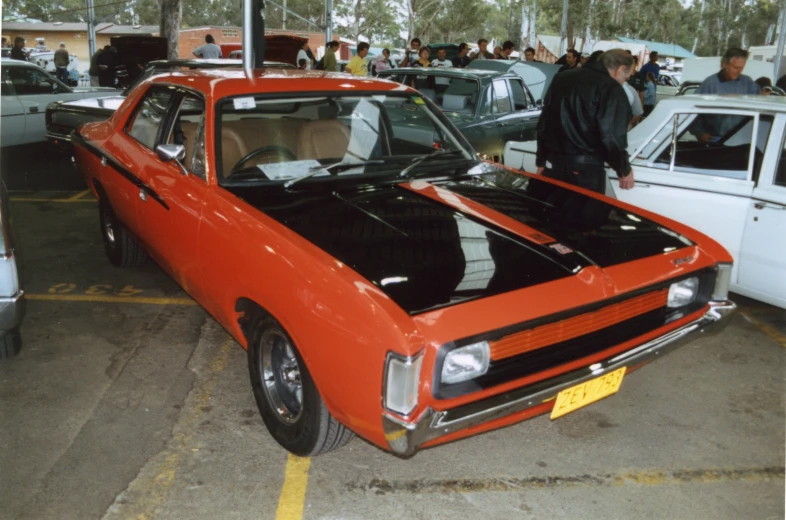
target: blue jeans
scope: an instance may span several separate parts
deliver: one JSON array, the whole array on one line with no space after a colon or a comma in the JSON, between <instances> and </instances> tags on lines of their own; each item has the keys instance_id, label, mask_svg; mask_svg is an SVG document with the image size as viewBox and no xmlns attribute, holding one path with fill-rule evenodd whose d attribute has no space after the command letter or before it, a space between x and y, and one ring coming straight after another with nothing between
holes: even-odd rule
<instances>
[{"instance_id":1,"label":"blue jeans","mask_svg":"<svg viewBox=\"0 0 786 520\"><path fill-rule=\"evenodd\" d=\"M58 79L63 82L67 85L69 84L70 76L67 67L56 67L56 71L55 74L57 78Z\"/></svg>"}]
</instances>

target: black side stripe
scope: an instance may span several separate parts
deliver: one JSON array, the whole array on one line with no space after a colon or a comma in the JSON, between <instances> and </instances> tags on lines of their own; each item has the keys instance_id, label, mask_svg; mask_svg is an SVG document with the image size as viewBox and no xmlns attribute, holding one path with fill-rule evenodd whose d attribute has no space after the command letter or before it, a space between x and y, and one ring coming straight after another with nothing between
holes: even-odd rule
<instances>
[{"instance_id":1,"label":"black side stripe","mask_svg":"<svg viewBox=\"0 0 786 520\"><path fill-rule=\"evenodd\" d=\"M71 134L72 143L81 147L100 158L106 158L107 163L122 176L139 188L161 205L167 210L170 209L164 200L148 185L119 163L110 155L102 150L92 143L87 140L75 129Z\"/></svg>"}]
</instances>

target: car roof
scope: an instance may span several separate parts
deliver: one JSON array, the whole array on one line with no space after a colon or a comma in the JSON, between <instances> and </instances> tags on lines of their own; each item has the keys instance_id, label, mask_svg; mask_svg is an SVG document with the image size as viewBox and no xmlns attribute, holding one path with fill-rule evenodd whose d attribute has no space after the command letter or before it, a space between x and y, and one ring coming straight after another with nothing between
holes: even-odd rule
<instances>
[{"instance_id":1,"label":"car roof","mask_svg":"<svg viewBox=\"0 0 786 520\"><path fill-rule=\"evenodd\" d=\"M181 67L186 67L202 69L217 68L227 67L228 68L235 68L242 67L242 60L238 59L190 59L156 60L148 62L147 66L152 66L156 68ZM264 61L264 68L294 68L294 66L288 63L269 61Z\"/></svg>"},{"instance_id":2,"label":"car roof","mask_svg":"<svg viewBox=\"0 0 786 520\"><path fill-rule=\"evenodd\" d=\"M28 67L45 70L36 63L8 58L2 58L2 62L3 66L7 66Z\"/></svg>"},{"instance_id":3,"label":"car roof","mask_svg":"<svg viewBox=\"0 0 786 520\"><path fill-rule=\"evenodd\" d=\"M394 91L416 93L411 89L396 82L368 77L358 77L343 73L320 71L311 71L287 68L277 69L273 68L257 69L253 71L254 80L250 81L243 70L232 68L223 69L199 69L174 73L159 74L150 78L149 82L174 84L197 89L216 98L247 95L285 93L295 95L299 92L323 92L348 94L361 91L376 91L383 92Z\"/></svg>"},{"instance_id":4,"label":"car roof","mask_svg":"<svg viewBox=\"0 0 786 520\"><path fill-rule=\"evenodd\" d=\"M786 112L786 98L782 96L740 95L723 95L691 94L677 97L662 99L659 103L666 103L668 107L675 109L686 108L730 108L742 110L762 110L769 111Z\"/></svg>"},{"instance_id":5,"label":"car roof","mask_svg":"<svg viewBox=\"0 0 786 520\"><path fill-rule=\"evenodd\" d=\"M477 79L482 78L491 78L501 76L508 73L504 72L482 69L464 69L448 67L448 68L437 67L431 68L406 67L385 70L379 73L380 76L386 76L404 73L412 73L420 75L448 76L455 77L460 77Z\"/></svg>"}]
</instances>

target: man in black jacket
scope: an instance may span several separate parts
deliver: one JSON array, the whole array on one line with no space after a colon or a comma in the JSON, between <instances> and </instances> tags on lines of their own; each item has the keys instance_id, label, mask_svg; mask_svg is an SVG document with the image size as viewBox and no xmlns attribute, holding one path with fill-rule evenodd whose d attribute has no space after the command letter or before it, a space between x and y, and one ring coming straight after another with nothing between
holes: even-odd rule
<instances>
[{"instance_id":1,"label":"man in black jacket","mask_svg":"<svg viewBox=\"0 0 786 520\"><path fill-rule=\"evenodd\" d=\"M620 49L613 49L602 54L599 59L579 69L566 71L555 76L544 99L544 104L537 128L537 150L536 163L539 174L604 194L606 180L604 163L608 163L618 174L621 189L633 188L633 173L629 164L627 148L627 130L631 115L631 107L622 85L634 71L632 57Z\"/></svg>"}]
</instances>

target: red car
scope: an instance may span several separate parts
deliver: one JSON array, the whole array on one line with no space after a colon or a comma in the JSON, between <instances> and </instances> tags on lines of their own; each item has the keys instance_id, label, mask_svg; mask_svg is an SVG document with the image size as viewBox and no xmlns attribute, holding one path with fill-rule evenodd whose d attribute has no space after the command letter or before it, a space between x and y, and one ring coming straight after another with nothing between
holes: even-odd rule
<instances>
[{"instance_id":1,"label":"red car","mask_svg":"<svg viewBox=\"0 0 786 520\"><path fill-rule=\"evenodd\" d=\"M722 329L736 306L726 299L732 258L718 243L683 225L595 194L480 161L467 142L429 100L401 84L331 73L268 69L255 71L251 80L238 70L206 70L156 75L136 87L109 121L88 124L73 133L77 163L99 201L101 229L108 257L115 266L131 267L150 256L247 349L252 388L266 426L281 445L297 455L314 455L342 446L356 434L399 455L499 427L550 411L554 418L616 392L626 374L691 339Z\"/></svg>"}]
</instances>

